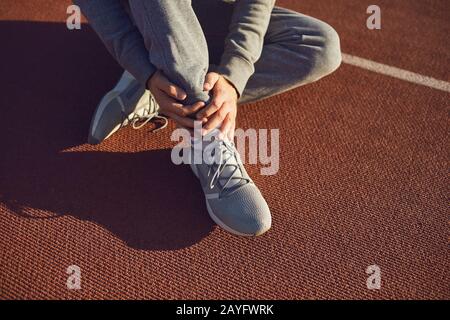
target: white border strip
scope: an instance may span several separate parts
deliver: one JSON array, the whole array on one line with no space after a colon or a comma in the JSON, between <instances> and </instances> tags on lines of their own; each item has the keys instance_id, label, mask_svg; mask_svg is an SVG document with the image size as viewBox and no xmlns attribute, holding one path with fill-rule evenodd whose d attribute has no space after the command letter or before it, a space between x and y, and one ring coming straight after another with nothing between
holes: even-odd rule
<instances>
[{"instance_id":1,"label":"white border strip","mask_svg":"<svg viewBox=\"0 0 450 320\"><path fill-rule=\"evenodd\" d=\"M450 83L445 81L440 80L430 77L398 68L376 62L362 58L347 54L342 53L342 57L344 63L358 67L381 74L393 77L399 79L407 81L413 83L425 86L446 92L450 92Z\"/></svg>"}]
</instances>

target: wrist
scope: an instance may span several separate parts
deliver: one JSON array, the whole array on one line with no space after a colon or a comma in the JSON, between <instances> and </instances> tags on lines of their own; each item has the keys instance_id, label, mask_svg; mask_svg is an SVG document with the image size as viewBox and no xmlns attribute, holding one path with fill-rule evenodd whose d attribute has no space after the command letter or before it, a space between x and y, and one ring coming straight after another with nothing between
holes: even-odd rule
<instances>
[{"instance_id":1,"label":"wrist","mask_svg":"<svg viewBox=\"0 0 450 320\"><path fill-rule=\"evenodd\" d=\"M224 76L220 76L225 80L225 82L233 93L233 95L236 101L238 100L239 96L239 92L233 83L225 77Z\"/></svg>"},{"instance_id":2,"label":"wrist","mask_svg":"<svg viewBox=\"0 0 450 320\"><path fill-rule=\"evenodd\" d=\"M147 80L145 85L147 90L150 90L151 86L152 80L156 74L158 72L156 71L151 74L150 75Z\"/></svg>"}]
</instances>

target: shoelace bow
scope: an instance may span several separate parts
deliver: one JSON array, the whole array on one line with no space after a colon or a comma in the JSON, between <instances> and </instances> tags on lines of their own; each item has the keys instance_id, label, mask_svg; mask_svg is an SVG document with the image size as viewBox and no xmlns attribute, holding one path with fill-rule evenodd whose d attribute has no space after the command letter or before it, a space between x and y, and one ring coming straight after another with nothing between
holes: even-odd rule
<instances>
[{"instance_id":1,"label":"shoelace bow","mask_svg":"<svg viewBox=\"0 0 450 320\"><path fill-rule=\"evenodd\" d=\"M250 179L243 177L242 173L239 167L238 155L233 146L233 143L221 140L215 140L210 143L214 143L214 152L213 156L216 157L215 151L220 152L218 162L215 158L210 166L207 174L208 178L214 170L214 172L210 182L210 187L211 189L215 187L216 183L220 186L219 196L221 196L225 189L227 193L228 193L234 190L243 184L240 182L250 182ZM226 176L222 176L224 170L231 167L233 170ZM226 188L233 179L238 180L238 182L229 188ZM230 163L229 161L234 158L235 163ZM224 184L220 183L224 181L226 182Z\"/></svg>"},{"instance_id":2,"label":"shoelace bow","mask_svg":"<svg viewBox=\"0 0 450 320\"><path fill-rule=\"evenodd\" d=\"M124 118L121 125L125 126L131 123L133 129L138 130L142 128L149 122L153 119L159 119L164 121L162 126L151 131L156 132L163 129L167 127L168 123L168 119L164 116L159 115L157 108L157 103L151 94L150 96L148 108L144 107L141 114L138 113L141 111L134 112L128 115L123 114ZM123 104L119 96L119 103Z\"/></svg>"}]
</instances>

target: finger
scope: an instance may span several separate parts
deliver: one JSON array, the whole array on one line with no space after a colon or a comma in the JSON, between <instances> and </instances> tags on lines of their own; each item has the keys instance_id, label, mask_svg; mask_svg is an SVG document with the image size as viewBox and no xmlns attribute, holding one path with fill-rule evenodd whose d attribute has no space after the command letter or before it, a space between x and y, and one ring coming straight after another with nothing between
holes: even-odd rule
<instances>
[{"instance_id":1,"label":"finger","mask_svg":"<svg viewBox=\"0 0 450 320\"><path fill-rule=\"evenodd\" d=\"M190 118L178 116L178 115L174 113L168 112L167 115L171 118L178 124L183 127L190 128L194 128L195 123L194 122L195 120Z\"/></svg>"},{"instance_id":2,"label":"finger","mask_svg":"<svg viewBox=\"0 0 450 320\"><path fill-rule=\"evenodd\" d=\"M231 113L228 113L221 125L220 130L221 132L219 136L222 140L223 139L226 137L227 137L228 133L232 126L232 122Z\"/></svg>"},{"instance_id":3,"label":"finger","mask_svg":"<svg viewBox=\"0 0 450 320\"><path fill-rule=\"evenodd\" d=\"M164 108L160 108L165 111L161 112L164 113L172 113L177 115L181 117L185 117L187 114L185 110L183 105L179 103L172 102L165 105Z\"/></svg>"},{"instance_id":4,"label":"finger","mask_svg":"<svg viewBox=\"0 0 450 320\"><path fill-rule=\"evenodd\" d=\"M166 114L170 112L171 113L175 113L181 116L183 116L184 111L183 110L183 105L176 100L170 97L163 92L161 91L159 92L161 93L156 96L155 94L155 98L160 108L159 113Z\"/></svg>"},{"instance_id":5,"label":"finger","mask_svg":"<svg viewBox=\"0 0 450 320\"><path fill-rule=\"evenodd\" d=\"M234 121L236 120L232 121L232 124L230 129L227 134L228 136L229 141L233 142L235 133L236 121Z\"/></svg>"},{"instance_id":6,"label":"finger","mask_svg":"<svg viewBox=\"0 0 450 320\"><path fill-rule=\"evenodd\" d=\"M227 109L226 111L224 107L222 112L221 110L220 110L213 115L204 125L202 130L202 134L205 135L212 131L214 129L220 126L227 115L228 114Z\"/></svg>"},{"instance_id":7,"label":"finger","mask_svg":"<svg viewBox=\"0 0 450 320\"><path fill-rule=\"evenodd\" d=\"M186 117L196 112L206 104L204 102L200 102L196 103L193 105L183 105L179 103L175 102L171 102L167 104L166 103L165 107L161 108L168 112L174 113L181 117Z\"/></svg>"},{"instance_id":8,"label":"finger","mask_svg":"<svg viewBox=\"0 0 450 320\"><path fill-rule=\"evenodd\" d=\"M219 74L215 72L210 72L206 74L204 85L203 87L204 91L210 91L214 86L219 79Z\"/></svg>"},{"instance_id":9,"label":"finger","mask_svg":"<svg viewBox=\"0 0 450 320\"><path fill-rule=\"evenodd\" d=\"M171 82L165 77L162 77L161 82L160 86L159 84L159 89L161 90L171 97L172 97L178 100L184 100L187 96L186 92Z\"/></svg>"},{"instance_id":10,"label":"finger","mask_svg":"<svg viewBox=\"0 0 450 320\"><path fill-rule=\"evenodd\" d=\"M182 107L186 110L187 115L188 115L192 114L196 112L205 106L205 103L201 101L197 102L192 105L186 105Z\"/></svg>"},{"instance_id":11,"label":"finger","mask_svg":"<svg viewBox=\"0 0 450 320\"><path fill-rule=\"evenodd\" d=\"M223 103L223 101L221 97L214 97L209 105L207 106L201 111L197 114L197 119L209 118L211 116L218 110L219 110Z\"/></svg>"}]
</instances>

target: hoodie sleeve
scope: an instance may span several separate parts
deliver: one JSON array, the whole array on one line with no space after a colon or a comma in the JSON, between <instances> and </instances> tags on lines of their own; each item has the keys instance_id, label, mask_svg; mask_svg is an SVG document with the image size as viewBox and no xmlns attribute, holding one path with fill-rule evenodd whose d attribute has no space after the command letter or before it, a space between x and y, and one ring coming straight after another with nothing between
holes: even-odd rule
<instances>
[{"instance_id":1,"label":"hoodie sleeve","mask_svg":"<svg viewBox=\"0 0 450 320\"><path fill-rule=\"evenodd\" d=\"M234 85L241 96L250 76L254 73L254 63L260 58L263 46L265 33L266 34L275 0L237 0L234 9L228 35L225 41L225 47L218 70L222 75Z\"/></svg>"},{"instance_id":2,"label":"hoodie sleeve","mask_svg":"<svg viewBox=\"0 0 450 320\"><path fill-rule=\"evenodd\" d=\"M155 66L150 62L148 52L146 48L141 34L133 23L120 0L73 0L74 4L78 5L94 30L105 45L107 49L121 66L132 74L138 81L144 85L150 77L156 70Z\"/></svg>"}]
</instances>

